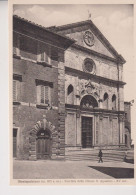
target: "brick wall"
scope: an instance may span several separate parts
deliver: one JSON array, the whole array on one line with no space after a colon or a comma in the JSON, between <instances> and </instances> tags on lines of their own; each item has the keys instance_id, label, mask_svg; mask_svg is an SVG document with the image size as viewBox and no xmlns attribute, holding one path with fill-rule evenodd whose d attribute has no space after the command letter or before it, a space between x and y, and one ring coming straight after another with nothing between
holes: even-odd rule
<instances>
[{"instance_id":1,"label":"brick wall","mask_svg":"<svg viewBox=\"0 0 136 195\"><path fill-rule=\"evenodd\" d=\"M58 106L58 62L55 60L51 59L52 68L48 67L45 67L41 65L37 64L36 55L35 51L30 51L30 52L23 50L20 51L20 52L22 59L18 59L14 58L13 61L13 74L17 74L22 76L22 80L20 84L20 92L18 101L21 103L18 105L14 105L13 108L13 122L15 127L19 127L18 130L18 140L17 157L20 159L29 159L29 150L30 146L29 139L29 135L32 128L36 123L38 121L43 119L43 115L46 115L47 120L51 122L55 127L56 130L58 130L58 110L56 109L51 110L47 111L47 115L45 108L43 108L37 107L37 96L36 79L40 80L47 81L53 84L53 86L51 89L51 100L52 106L57 108ZM56 140L56 136L58 136L54 134L52 139L53 143L53 145ZM56 153L56 147L54 152L54 150L53 149L52 154ZM31 45L31 49L36 48Z\"/></svg>"}]
</instances>

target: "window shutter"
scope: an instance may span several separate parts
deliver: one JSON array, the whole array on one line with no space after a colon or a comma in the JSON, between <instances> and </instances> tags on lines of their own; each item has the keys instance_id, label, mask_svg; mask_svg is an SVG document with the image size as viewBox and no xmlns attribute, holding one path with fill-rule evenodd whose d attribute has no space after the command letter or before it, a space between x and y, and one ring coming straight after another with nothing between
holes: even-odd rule
<instances>
[{"instance_id":1,"label":"window shutter","mask_svg":"<svg viewBox=\"0 0 136 195\"><path fill-rule=\"evenodd\" d=\"M48 104L49 102L49 87L47 86L45 86L45 103Z\"/></svg>"},{"instance_id":2,"label":"window shutter","mask_svg":"<svg viewBox=\"0 0 136 195\"><path fill-rule=\"evenodd\" d=\"M41 61L45 61L44 57L45 55L45 53L43 51L41 54Z\"/></svg>"},{"instance_id":3,"label":"window shutter","mask_svg":"<svg viewBox=\"0 0 136 195\"><path fill-rule=\"evenodd\" d=\"M41 86L39 84L37 87L37 103L40 104L41 102Z\"/></svg>"},{"instance_id":4,"label":"window shutter","mask_svg":"<svg viewBox=\"0 0 136 195\"><path fill-rule=\"evenodd\" d=\"M18 56L20 55L20 36L18 34L14 33L13 36L13 54L14 54Z\"/></svg>"},{"instance_id":5,"label":"window shutter","mask_svg":"<svg viewBox=\"0 0 136 195\"><path fill-rule=\"evenodd\" d=\"M17 101L20 101L21 97L21 82L17 81L16 82L16 97Z\"/></svg>"},{"instance_id":6,"label":"window shutter","mask_svg":"<svg viewBox=\"0 0 136 195\"><path fill-rule=\"evenodd\" d=\"M16 101L17 99L17 83L14 79L13 81L13 101Z\"/></svg>"},{"instance_id":7,"label":"window shutter","mask_svg":"<svg viewBox=\"0 0 136 195\"><path fill-rule=\"evenodd\" d=\"M41 61L41 54L40 47L40 43L38 41L37 46L37 60L38 62Z\"/></svg>"},{"instance_id":8,"label":"window shutter","mask_svg":"<svg viewBox=\"0 0 136 195\"><path fill-rule=\"evenodd\" d=\"M19 56L20 56L20 36L18 34L17 38L17 42L16 55Z\"/></svg>"},{"instance_id":9,"label":"window shutter","mask_svg":"<svg viewBox=\"0 0 136 195\"><path fill-rule=\"evenodd\" d=\"M45 62L49 63L48 57L49 58L46 50L45 57Z\"/></svg>"},{"instance_id":10,"label":"window shutter","mask_svg":"<svg viewBox=\"0 0 136 195\"><path fill-rule=\"evenodd\" d=\"M41 103L44 103L44 86L41 86Z\"/></svg>"}]
</instances>

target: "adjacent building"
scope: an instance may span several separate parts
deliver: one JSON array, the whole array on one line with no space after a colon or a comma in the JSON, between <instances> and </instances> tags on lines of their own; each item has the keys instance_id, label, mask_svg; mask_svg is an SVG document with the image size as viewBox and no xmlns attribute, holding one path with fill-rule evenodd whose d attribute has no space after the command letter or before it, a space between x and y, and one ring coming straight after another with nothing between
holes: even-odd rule
<instances>
[{"instance_id":1,"label":"adjacent building","mask_svg":"<svg viewBox=\"0 0 136 195\"><path fill-rule=\"evenodd\" d=\"M31 160L42 159L64 159L67 151L79 148L83 150L86 148L107 148L114 149L126 146L126 134L124 102L124 97L123 93L125 84L123 80L123 65L125 61L123 57L119 55L109 42L94 24L91 20L60 26L54 26L46 28L14 15L13 20L13 156L19 159L27 159Z\"/></svg>"},{"instance_id":2,"label":"adjacent building","mask_svg":"<svg viewBox=\"0 0 136 195\"><path fill-rule=\"evenodd\" d=\"M131 106L132 106L131 102L124 102L124 106L125 116L125 146L128 148L132 147L131 146L131 141L132 143L131 136Z\"/></svg>"}]
</instances>

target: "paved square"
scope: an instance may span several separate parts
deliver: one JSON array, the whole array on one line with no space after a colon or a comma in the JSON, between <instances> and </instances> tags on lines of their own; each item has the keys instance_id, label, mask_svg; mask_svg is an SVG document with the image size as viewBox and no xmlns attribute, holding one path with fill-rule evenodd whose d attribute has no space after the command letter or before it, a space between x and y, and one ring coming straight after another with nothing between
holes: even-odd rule
<instances>
[{"instance_id":1,"label":"paved square","mask_svg":"<svg viewBox=\"0 0 136 195\"><path fill-rule=\"evenodd\" d=\"M101 163L89 161L53 161L48 160L30 161L24 161L14 160L13 163L13 179L81 179L79 178L86 179L99 179L128 178L133 178L134 176L134 165L129 163L121 162L107 162Z\"/></svg>"}]
</instances>

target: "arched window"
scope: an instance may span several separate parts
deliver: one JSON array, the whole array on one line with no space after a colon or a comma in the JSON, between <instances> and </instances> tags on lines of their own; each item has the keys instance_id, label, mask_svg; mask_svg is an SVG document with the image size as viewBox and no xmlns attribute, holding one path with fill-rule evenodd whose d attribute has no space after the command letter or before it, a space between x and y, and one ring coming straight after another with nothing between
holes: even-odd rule
<instances>
[{"instance_id":1,"label":"arched window","mask_svg":"<svg viewBox=\"0 0 136 195\"><path fill-rule=\"evenodd\" d=\"M105 93L103 99L103 107L104 109L108 109L108 95L109 94Z\"/></svg>"},{"instance_id":2,"label":"arched window","mask_svg":"<svg viewBox=\"0 0 136 195\"><path fill-rule=\"evenodd\" d=\"M74 89L72 85L70 84L67 89L67 103L70 104L74 104Z\"/></svg>"},{"instance_id":3,"label":"arched window","mask_svg":"<svg viewBox=\"0 0 136 195\"><path fill-rule=\"evenodd\" d=\"M115 93L112 97L112 110L115 110L116 108L116 97Z\"/></svg>"}]
</instances>

